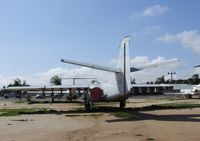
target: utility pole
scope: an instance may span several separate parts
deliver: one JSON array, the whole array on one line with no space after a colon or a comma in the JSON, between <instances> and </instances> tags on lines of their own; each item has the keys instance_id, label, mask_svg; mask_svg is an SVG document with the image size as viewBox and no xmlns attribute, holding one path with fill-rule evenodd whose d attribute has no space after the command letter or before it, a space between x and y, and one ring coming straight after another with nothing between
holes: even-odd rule
<instances>
[{"instance_id":1,"label":"utility pole","mask_svg":"<svg viewBox=\"0 0 200 141\"><path fill-rule=\"evenodd\" d=\"M173 79L173 75L177 74L175 73L177 72L168 72L168 75L170 75L171 81L172 83Z\"/></svg>"}]
</instances>

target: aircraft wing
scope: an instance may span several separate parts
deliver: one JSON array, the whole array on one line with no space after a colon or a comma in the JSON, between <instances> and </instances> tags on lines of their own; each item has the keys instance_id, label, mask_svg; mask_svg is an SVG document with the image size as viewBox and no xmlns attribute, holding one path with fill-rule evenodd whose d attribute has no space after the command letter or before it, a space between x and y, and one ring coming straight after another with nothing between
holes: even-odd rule
<instances>
[{"instance_id":1,"label":"aircraft wing","mask_svg":"<svg viewBox=\"0 0 200 141\"><path fill-rule=\"evenodd\" d=\"M135 68L137 67L132 67L130 68L130 72L134 72L144 70L145 69L158 67L166 65L177 62L181 62L180 61L179 59L174 59L160 63L156 63L148 65L146 65L141 67Z\"/></svg>"},{"instance_id":2,"label":"aircraft wing","mask_svg":"<svg viewBox=\"0 0 200 141\"><path fill-rule=\"evenodd\" d=\"M55 85L56 86L52 86L36 87L26 86L12 87L4 88L1 90L8 91L13 91L11 92L18 91L44 91L42 90L49 91L53 91L51 90L56 91L63 90L63 91L71 89L84 89L82 90L87 89L90 87L86 85L85 86L81 86L75 85L69 86Z\"/></svg>"},{"instance_id":3,"label":"aircraft wing","mask_svg":"<svg viewBox=\"0 0 200 141\"><path fill-rule=\"evenodd\" d=\"M61 58L61 62L71 64L77 65L85 67L87 67L100 70L111 72L117 73L121 73L121 70L120 69L116 69L102 66L98 65L97 65L86 63L81 62L77 61L62 59Z\"/></svg>"}]
</instances>

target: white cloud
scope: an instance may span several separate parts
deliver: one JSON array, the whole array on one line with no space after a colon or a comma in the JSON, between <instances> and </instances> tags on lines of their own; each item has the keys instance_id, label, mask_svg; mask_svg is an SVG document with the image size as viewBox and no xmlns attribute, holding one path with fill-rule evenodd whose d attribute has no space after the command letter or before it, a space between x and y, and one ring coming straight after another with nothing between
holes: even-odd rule
<instances>
[{"instance_id":1,"label":"white cloud","mask_svg":"<svg viewBox=\"0 0 200 141\"><path fill-rule=\"evenodd\" d=\"M115 76L113 73L106 72L104 71L100 71L93 69L82 67L79 68L70 69L66 68L53 68L46 71L37 73L32 75L33 76L6 76L0 75L0 85L2 86L6 86L14 80L12 79L19 78L22 80L26 80L28 84L32 85L33 86L39 86L50 85L50 78L55 75L57 75L61 77L62 78L73 77L75 74L75 77L89 77L96 78L105 87L109 87L112 85L111 89L112 88L116 85ZM180 66L180 64L178 64L174 63L166 66L162 66L158 68L154 68L145 70L138 72L133 73L131 77L136 78L137 82L144 82L152 80L155 80L155 78L168 71L173 70ZM131 59L130 62L131 62L131 66L138 67L142 65L148 65L156 63L160 63L168 61L173 59L166 59L163 57L158 57L154 59L150 59L149 57L145 56L138 56L136 57ZM91 80L77 80L77 84L90 84ZM72 85L72 80L63 80L63 85ZM116 64L117 60L118 59L113 59L111 62Z\"/></svg>"},{"instance_id":2,"label":"white cloud","mask_svg":"<svg viewBox=\"0 0 200 141\"><path fill-rule=\"evenodd\" d=\"M161 31L161 26L157 25L150 25L152 26L147 26L141 29L140 29L137 31L131 34L132 37L143 36L141 37L145 36L149 36L157 33L160 31Z\"/></svg>"},{"instance_id":3,"label":"white cloud","mask_svg":"<svg viewBox=\"0 0 200 141\"><path fill-rule=\"evenodd\" d=\"M160 31L161 30L160 26L156 25L152 25L154 26L149 26L142 29L141 31L141 35L148 35L156 33Z\"/></svg>"},{"instance_id":4,"label":"white cloud","mask_svg":"<svg viewBox=\"0 0 200 141\"><path fill-rule=\"evenodd\" d=\"M6 76L0 75L0 85L2 86L6 86L12 82L15 78L19 78L22 80L26 80L27 82L27 84L29 84L33 86L39 86L50 85L50 78L55 75L57 75L62 78L70 78L75 76L76 77L90 77L95 78L102 83L106 84L107 83L111 83L113 84L115 80L114 78L114 74L112 73L105 72L83 67L78 68L71 69L65 68L55 68L42 72L37 73L32 75L33 76ZM86 85L91 83L91 80L77 80L77 84L86 84ZM72 85L72 80L63 80L63 85Z\"/></svg>"},{"instance_id":5,"label":"white cloud","mask_svg":"<svg viewBox=\"0 0 200 141\"><path fill-rule=\"evenodd\" d=\"M142 15L141 11L137 11L135 12L130 16L130 20L134 20L139 18L143 16Z\"/></svg>"},{"instance_id":6,"label":"white cloud","mask_svg":"<svg viewBox=\"0 0 200 141\"><path fill-rule=\"evenodd\" d=\"M176 34L170 34L166 33L166 34L162 36L157 38L157 41L159 41L167 43L179 42L183 47L190 49L195 52L198 53L200 53L200 33L196 30L192 30L188 31L184 31L180 33Z\"/></svg>"},{"instance_id":7,"label":"white cloud","mask_svg":"<svg viewBox=\"0 0 200 141\"><path fill-rule=\"evenodd\" d=\"M176 40L175 36L167 33L165 35L157 38L156 40L159 41L168 43L172 43L172 42L176 41Z\"/></svg>"},{"instance_id":8,"label":"white cloud","mask_svg":"<svg viewBox=\"0 0 200 141\"><path fill-rule=\"evenodd\" d=\"M177 63L179 59L176 58L166 59L163 57L159 56L156 58L151 60L149 57L145 56L137 56L134 58L130 59L130 62L131 66L137 67L141 67L155 64L160 64L160 66L162 66L169 62L171 63L167 64L168 65L166 66L171 65L175 66L181 63Z\"/></svg>"},{"instance_id":9,"label":"white cloud","mask_svg":"<svg viewBox=\"0 0 200 141\"><path fill-rule=\"evenodd\" d=\"M153 5L153 6L146 8L142 13L143 16L153 16L161 14L169 10L170 9L166 6L158 5Z\"/></svg>"},{"instance_id":10,"label":"white cloud","mask_svg":"<svg viewBox=\"0 0 200 141\"><path fill-rule=\"evenodd\" d=\"M144 65L149 63L149 57L145 56L136 56L135 58L131 59L130 58L130 62L131 66L138 67L140 67L142 63L143 65L144 63Z\"/></svg>"},{"instance_id":11,"label":"white cloud","mask_svg":"<svg viewBox=\"0 0 200 141\"><path fill-rule=\"evenodd\" d=\"M117 64L118 59L111 59L110 62L112 64Z\"/></svg>"},{"instance_id":12,"label":"white cloud","mask_svg":"<svg viewBox=\"0 0 200 141\"><path fill-rule=\"evenodd\" d=\"M131 77L136 79L136 82L139 83L143 83L149 81L155 81L156 78L161 76L162 75L167 75L167 73L171 71L175 71L182 66L183 66L183 62L178 62L177 60L179 59L175 58L168 59L159 56L153 59L148 58L150 57L144 56L137 56L131 59L130 58L130 63L131 67L135 67L137 68L149 66L154 64L158 64L159 67L151 67L144 69L144 70L131 73ZM117 60L118 59L112 59L111 63L116 64ZM169 63L170 62L172 63Z\"/></svg>"},{"instance_id":13,"label":"white cloud","mask_svg":"<svg viewBox=\"0 0 200 141\"><path fill-rule=\"evenodd\" d=\"M139 83L143 83L149 81L155 81L157 77L159 77L163 75L167 76L167 73L173 71L175 71L182 66L183 66L183 62L177 62L173 60L178 60L177 58L167 59L166 59L163 57L158 57L154 59L150 59L149 57L145 56L138 56L132 59L131 60L131 66L136 67L141 67L146 66L154 64L160 64L159 67L157 67L147 68L141 71L135 72L131 74L131 77L136 79L136 82ZM174 63L167 63L171 61L174 61ZM142 63L142 66L141 65ZM161 65L162 64L164 65Z\"/></svg>"},{"instance_id":14,"label":"white cloud","mask_svg":"<svg viewBox=\"0 0 200 141\"><path fill-rule=\"evenodd\" d=\"M199 74L200 76L200 67L198 67L194 69L192 73L193 74Z\"/></svg>"},{"instance_id":15,"label":"white cloud","mask_svg":"<svg viewBox=\"0 0 200 141\"><path fill-rule=\"evenodd\" d=\"M150 17L163 14L164 13L168 11L170 9L166 6L165 6L157 4L158 5L154 5L150 7L145 8L145 9L140 11L136 11L129 17L131 21L132 20L137 20L143 17Z\"/></svg>"},{"instance_id":16,"label":"white cloud","mask_svg":"<svg viewBox=\"0 0 200 141\"><path fill-rule=\"evenodd\" d=\"M151 60L149 57L145 56L138 56L130 60L130 62L131 66L136 67L143 67L155 64L158 64L159 68L158 66L158 69L163 69L163 67L166 67L170 69L175 69L181 66L182 66L182 62L176 61L180 59L174 58L170 59L166 59L163 57L158 56L157 58ZM155 68L156 67L152 68L155 69Z\"/></svg>"},{"instance_id":17,"label":"white cloud","mask_svg":"<svg viewBox=\"0 0 200 141\"><path fill-rule=\"evenodd\" d=\"M180 42L184 47L192 49L195 53L196 52L200 53L200 33L199 35L198 31L185 31L183 32L179 34L178 33L178 38Z\"/></svg>"}]
</instances>

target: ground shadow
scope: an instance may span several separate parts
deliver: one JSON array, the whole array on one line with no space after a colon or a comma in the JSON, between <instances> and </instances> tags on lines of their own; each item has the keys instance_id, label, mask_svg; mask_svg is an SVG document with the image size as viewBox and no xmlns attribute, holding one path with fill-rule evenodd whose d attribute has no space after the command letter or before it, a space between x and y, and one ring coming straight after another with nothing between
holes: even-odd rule
<instances>
[{"instance_id":1,"label":"ground shadow","mask_svg":"<svg viewBox=\"0 0 200 141\"><path fill-rule=\"evenodd\" d=\"M179 114L175 115L177 114L171 115L158 115L146 113L140 112L134 112L136 113L131 113L133 114L129 116L131 117L125 118L120 118L109 120L107 120L105 121L110 123L113 122L119 122L136 121L153 120L160 121L166 121L183 122L200 122L200 114L181 114L181 115Z\"/></svg>"},{"instance_id":2,"label":"ground shadow","mask_svg":"<svg viewBox=\"0 0 200 141\"><path fill-rule=\"evenodd\" d=\"M18 112L18 114L54 114L58 115L67 114L74 114L80 115L84 114L101 113L101 114L106 113L116 116L116 118L110 120L106 120L106 122L110 122L108 123L115 122L135 121L151 120L164 121L172 121L195 122L200 122L200 114L185 114L179 115L181 114L167 115L169 114L162 115L158 115L150 113L152 111L157 110L176 109L188 109L200 107L200 105L199 104L195 105L187 105L189 104L181 105L179 108L176 104L175 107L177 108L175 108L172 106L153 105L144 107L136 108L137 107L131 108L126 108L122 110L119 107L110 105L100 105L96 106L94 105L92 106L92 110L88 112L89 111L86 112L84 108L83 103L77 102L75 103L80 104L80 108L78 108L70 110L60 110L62 111L54 110L35 111L31 112L27 111ZM118 116L120 114L123 116Z\"/></svg>"},{"instance_id":3,"label":"ground shadow","mask_svg":"<svg viewBox=\"0 0 200 141\"><path fill-rule=\"evenodd\" d=\"M127 116L123 117L123 116L119 118L120 117L116 117L116 119L108 120L105 121L110 123L113 122L118 122L137 121L149 120L166 121L171 121L193 122L200 122L200 114L181 114L183 115L178 114L168 115L169 114L163 115L159 115L147 113L145 112L156 110L174 109L176 108L171 108L161 107L153 105L154 106L150 106L141 108L126 108L123 110L117 107L105 106L100 106L88 112L87 112L83 109L78 109L63 111L55 111L54 114L83 114L88 113L86 114L95 113L108 113L114 115L117 113L124 113L128 114L128 118ZM184 109L183 107L182 109Z\"/></svg>"}]
</instances>

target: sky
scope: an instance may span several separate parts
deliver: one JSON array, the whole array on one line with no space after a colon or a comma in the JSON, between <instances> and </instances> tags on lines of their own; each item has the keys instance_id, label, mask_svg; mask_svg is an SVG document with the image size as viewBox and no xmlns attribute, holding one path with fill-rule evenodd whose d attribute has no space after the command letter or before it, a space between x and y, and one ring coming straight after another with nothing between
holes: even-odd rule
<instances>
[{"instance_id":1,"label":"sky","mask_svg":"<svg viewBox=\"0 0 200 141\"><path fill-rule=\"evenodd\" d=\"M59 61L62 58L77 60L111 67L115 67L115 61L118 57L119 47L120 43L124 36L131 35L132 39L130 46L131 66L139 67L155 63L161 63L173 59L180 59L181 62L133 73L131 78L135 78L138 83L153 81L159 76L164 75L168 77L167 72L176 72L175 79L183 78L189 78L192 74L200 72L199 70L192 67L200 64L199 60L200 54L200 25L199 10L200 0L195 0L191 1L173 0L140 0L83 0L4 0L0 0L0 81L0 86L9 85L17 76L21 79L26 80L28 84L35 85L49 85L50 78L54 75L58 75L61 77L69 77L74 75L78 76L95 77L103 82L111 82L112 74L80 67L64 64Z\"/></svg>"}]
</instances>

